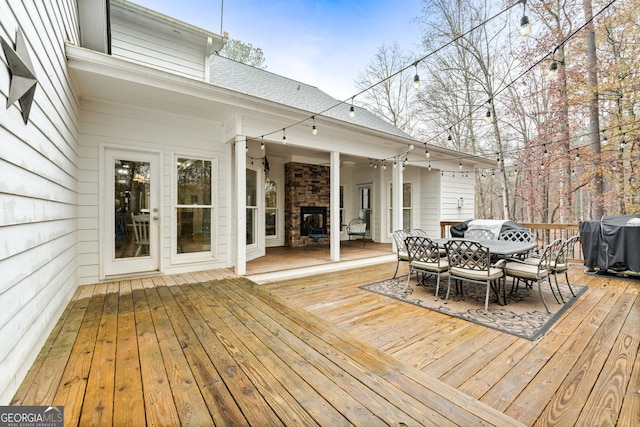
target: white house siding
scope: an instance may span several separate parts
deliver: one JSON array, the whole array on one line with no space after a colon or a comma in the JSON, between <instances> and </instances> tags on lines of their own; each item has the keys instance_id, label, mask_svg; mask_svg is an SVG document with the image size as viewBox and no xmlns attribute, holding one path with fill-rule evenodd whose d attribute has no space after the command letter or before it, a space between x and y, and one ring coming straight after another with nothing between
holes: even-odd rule
<instances>
[{"instance_id":1,"label":"white house siding","mask_svg":"<svg viewBox=\"0 0 640 427\"><path fill-rule=\"evenodd\" d=\"M9 403L77 286L77 166L78 148L76 139L78 118L77 104L70 88L65 62L63 41L79 42L75 0L60 0L53 2L0 0L0 36L10 44L14 45L17 27L22 30L38 82L28 124L24 123L17 103L5 109L10 83L10 73L3 54L0 72L0 257L0 406Z\"/></svg>"},{"instance_id":2,"label":"white house siding","mask_svg":"<svg viewBox=\"0 0 640 427\"><path fill-rule=\"evenodd\" d=\"M79 243L82 254L79 265L79 279L81 284L95 283L102 279L99 275L100 249L105 250L107 242L99 242L99 217L101 213L99 203L99 183L101 166L99 159L101 145L123 148L130 148L162 152L161 230L161 271L166 274L216 268L230 267L228 208L229 196L228 192L231 160L224 144L222 123L165 113L159 111L93 101L83 101L81 105L80 158L80 175L82 179L80 196ZM171 255L172 219L175 161L175 155L211 158L217 159L217 170L214 176L214 185L217 189L214 210L212 236L216 258L195 263L172 263Z\"/></svg>"},{"instance_id":3,"label":"white house siding","mask_svg":"<svg viewBox=\"0 0 640 427\"><path fill-rule=\"evenodd\" d=\"M112 55L126 58L157 69L200 80L204 79L204 66L205 56L202 50L193 49L193 44L184 42L177 33L167 34L155 32L145 26L135 25L135 22L113 19L111 29ZM203 45L206 41L203 36Z\"/></svg>"},{"instance_id":4,"label":"white house siding","mask_svg":"<svg viewBox=\"0 0 640 427\"><path fill-rule=\"evenodd\" d=\"M441 185L440 189L441 209L441 221L462 221L474 218L475 214L474 191L475 185L474 174L470 174L467 178L460 173L454 173L456 166L452 166L448 171L441 175L440 179ZM458 200L461 196L464 200L464 206L458 209Z\"/></svg>"},{"instance_id":5,"label":"white house siding","mask_svg":"<svg viewBox=\"0 0 640 427\"><path fill-rule=\"evenodd\" d=\"M440 237L440 229L439 225L441 206L441 202L439 190L440 184L440 171L424 169L420 169L420 179L419 194L415 203L418 208L419 224L422 229L430 236L436 237Z\"/></svg>"}]
</instances>

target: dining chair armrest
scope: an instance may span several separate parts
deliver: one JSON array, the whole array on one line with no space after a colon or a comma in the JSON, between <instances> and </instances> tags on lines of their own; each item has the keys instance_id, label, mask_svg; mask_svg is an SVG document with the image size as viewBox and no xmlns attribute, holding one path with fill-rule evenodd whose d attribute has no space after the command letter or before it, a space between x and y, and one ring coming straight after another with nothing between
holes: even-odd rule
<instances>
[{"instance_id":1,"label":"dining chair armrest","mask_svg":"<svg viewBox=\"0 0 640 427\"><path fill-rule=\"evenodd\" d=\"M492 264L492 267L497 268L504 268L503 264L507 264L505 263L511 260L510 258L501 258L496 262Z\"/></svg>"}]
</instances>

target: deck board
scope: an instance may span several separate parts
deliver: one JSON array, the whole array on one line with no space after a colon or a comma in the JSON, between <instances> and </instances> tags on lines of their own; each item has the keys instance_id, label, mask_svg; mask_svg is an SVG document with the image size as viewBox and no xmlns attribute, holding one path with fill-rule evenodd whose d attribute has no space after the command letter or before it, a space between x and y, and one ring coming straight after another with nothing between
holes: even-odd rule
<instances>
[{"instance_id":1,"label":"deck board","mask_svg":"<svg viewBox=\"0 0 640 427\"><path fill-rule=\"evenodd\" d=\"M259 285L223 270L125 280L81 287L65 310L11 404L22 405L64 405L67 425L363 425L577 425L607 425L634 426L640 424L640 335L640 281L583 274L580 268L570 269L571 282L589 285L588 291L538 341L530 341L361 290L357 286L391 277L396 263L384 264Z\"/></svg>"}]
</instances>

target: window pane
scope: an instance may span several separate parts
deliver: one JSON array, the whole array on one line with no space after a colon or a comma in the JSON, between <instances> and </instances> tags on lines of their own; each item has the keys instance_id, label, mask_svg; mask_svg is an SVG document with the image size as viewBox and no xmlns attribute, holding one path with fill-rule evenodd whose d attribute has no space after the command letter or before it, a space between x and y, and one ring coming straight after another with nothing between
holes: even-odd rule
<instances>
[{"instance_id":1,"label":"window pane","mask_svg":"<svg viewBox=\"0 0 640 427\"><path fill-rule=\"evenodd\" d=\"M257 206L257 172L253 170L247 169L246 172L246 191L247 201L246 206Z\"/></svg>"},{"instance_id":2,"label":"window pane","mask_svg":"<svg viewBox=\"0 0 640 427\"><path fill-rule=\"evenodd\" d=\"M178 179L177 192L178 205L203 205L207 206L211 205L211 199L212 187L211 178L212 165L211 161L183 158L179 158L177 164L177 175Z\"/></svg>"},{"instance_id":3,"label":"window pane","mask_svg":"<svg viewBox=\"0 0 640 427\"><path fill-rule=\"evenodd\" d=\"M277 208L277 182L269 180L265 184L265 208Z\"/></svg>"},{"instance_id":4,"label":"window pane","mask_svg":"<svg viewBox=\"0 0 640 427\"><path fill-rule=\"evenodd\" d=\"M211 236L210 232L211 214L211 208L177 208L177 245L178 253L187 253L211 251Z\"/></svg>"},{"instance_id":5,"label":"window pane","mask_svg":"<svg viewBox=\"0 0 640 427\"><path fill-rule=\"evenodd\" d=\"M403 212L403 228L408 231L412 229L412 224L411 217L412 217L410 209L404 209Z\"/></svg>"},{"instance_id":6,"label":"window pane","mask_svg":"<svg viewBox=\"0 0 640 427\"><path fill-rule=\"evenodd\" d=\"M370 193L370 189L368 188L362 188L361 191L361 204L360 208L363 209L369 209L371 208Z\"/></svg>"},{"instance_id":7,"label":"window pane","mask_svg":"<svg viewBox=\"0 0 640 427\"><path fill-rule=\"evenodd\" d=\"M412 205L412 199L411 201L412 196L411 187L411 183L404 183L403 188L403 207L411 207Z\"/></svg>"},{"instance_id":8,"label":"window pane","mask_svg":"<svg viewBox=\"0 0 640 427\"><path fill-rule=\"evenodd\" d=\"M246 244L249 245L256 243L255 228L255 209L251 208L246 208Z\"/></svg>"},{"instance_id":9,"label":"window pane","mask_svg":"<svg viewBox=\"0 0 640 427\"><path fill-rule=\"evenodd\" d=\"M275 236L277 228L277 210L271 209L267 209L265 213L265 232L266 236Z\"/></svg>"}]
</instances>

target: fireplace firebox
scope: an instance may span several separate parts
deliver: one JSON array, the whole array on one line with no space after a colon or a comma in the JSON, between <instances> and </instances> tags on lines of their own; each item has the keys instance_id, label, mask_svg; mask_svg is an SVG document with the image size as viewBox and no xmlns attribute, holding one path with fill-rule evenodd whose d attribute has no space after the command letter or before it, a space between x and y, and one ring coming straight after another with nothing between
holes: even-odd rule
<instances>
[{"instance_id":1,"label":"fireplace firebox","mask_svg":"<svg viewBox=\"0 0 640 427\"><path fill-rule=\"evenodd\" d=\"M323 229L326 233L326 221L327 209L326 207L310 206L300 207L300 236L308 236L311 228L316 229Z\"/></svg>"}]
</instances>

